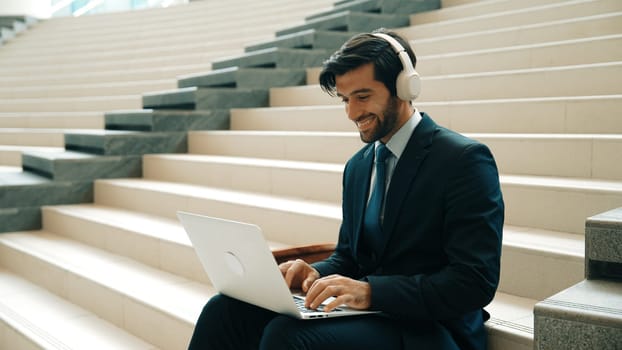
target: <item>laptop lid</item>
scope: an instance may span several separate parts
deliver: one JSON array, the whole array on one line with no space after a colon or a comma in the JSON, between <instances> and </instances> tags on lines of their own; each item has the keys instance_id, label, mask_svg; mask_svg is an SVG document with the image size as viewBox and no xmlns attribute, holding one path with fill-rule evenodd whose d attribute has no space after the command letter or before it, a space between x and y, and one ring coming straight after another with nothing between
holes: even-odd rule
<instances>
[{"instance_id":1,"label":"laptop lid","mask_svg":"<svg viewBox=\"0 0 622 350\"><path fill-rule=\"evenodd\" d=\"M256 225L189 213L180 211L177 214L188 235L198 257L212 284L220 293L275 312L298 318L307 319L311 318L345 316L371 312L342 308L337 312L301 312L294 302L291 292L285 282L268 245L264 238L260 228Z\"/></svg>"}]
</instances>

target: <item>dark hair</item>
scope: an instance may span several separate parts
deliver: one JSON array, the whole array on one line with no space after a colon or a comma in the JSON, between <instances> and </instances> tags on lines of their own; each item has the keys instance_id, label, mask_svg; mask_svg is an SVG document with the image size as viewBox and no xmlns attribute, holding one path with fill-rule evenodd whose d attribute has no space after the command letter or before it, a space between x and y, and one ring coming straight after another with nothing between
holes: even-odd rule
<instances>
[{"instance_id":1,"label":"dark hair","mask_svg":"<svg viewBox=\"0 0 622 350\"><path fill-rule=\"evenodd\" d=\"M356 35L351 38L345 43L323 63L323 67L319 77L320 86L326 92L332 96L337 95L335 90L336 84L335 78L361 66L372 62L374 66L374 76L375 80L382 82L390 92L391 96L397 96L395 83L398 75L402 70L402 64L390 43L382 38L372 35L372 33L384 33L396 39L406 50L412 62L414 68L416 65L416 57L407 41L395 33L387 31L382 28L369 33L365 33Z\"/></svg>"}]
</instances>

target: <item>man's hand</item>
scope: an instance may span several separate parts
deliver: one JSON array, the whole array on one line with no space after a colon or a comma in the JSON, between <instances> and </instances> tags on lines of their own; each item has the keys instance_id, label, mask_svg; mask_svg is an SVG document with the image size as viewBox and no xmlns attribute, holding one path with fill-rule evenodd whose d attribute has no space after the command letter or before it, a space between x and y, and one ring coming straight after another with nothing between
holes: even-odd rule
<instances>
[{"instance_id":1,"label":"man's hand","mask_svg":"<svg viewBox=\"0 0 622 350\"><path fill-rule=\"evenodd\" d=\"M279 265L279 268L289 288L299 288L306 293L314 281L320 277L319 273L307 263L300 259L288 261Z\"/></svg>"},{"instance_id":2,"label":"man's hand","mask_svg":"<svg viewBox=\"0 0 622 350\"><path fill-rule=\"evenodd\" d=\"M311 309L315 309L330 296L336 298L324 306L324 311L329 312L343 304L355 309L364 310L368 309L371 305L371 288L368 283L352 279L338 275L332 275L316 279L307 293L306 298L305 307Z\"/></svg>"}]
</instances>

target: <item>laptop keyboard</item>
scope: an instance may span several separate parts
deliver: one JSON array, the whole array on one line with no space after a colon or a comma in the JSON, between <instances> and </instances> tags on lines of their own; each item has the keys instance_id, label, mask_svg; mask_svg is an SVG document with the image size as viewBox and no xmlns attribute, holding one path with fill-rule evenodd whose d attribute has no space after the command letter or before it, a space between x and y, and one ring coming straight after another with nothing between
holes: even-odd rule
<instances>
[{"instance_id":1,"label":"laptop keyboard","mask_svg":"<svg viewBox=\"0 0 622 350\"><path fill-rule=\"evenodd\" d=\"M315 310L306 308L304 304L305 304L305 300L303 298L293 297L295 303L299 310L304 313L319 312L324 312L324 310L323 305L321 305ZM337 308L332 311L342 311L342 309L338 308Z\"/></svg>"}]
</instances>

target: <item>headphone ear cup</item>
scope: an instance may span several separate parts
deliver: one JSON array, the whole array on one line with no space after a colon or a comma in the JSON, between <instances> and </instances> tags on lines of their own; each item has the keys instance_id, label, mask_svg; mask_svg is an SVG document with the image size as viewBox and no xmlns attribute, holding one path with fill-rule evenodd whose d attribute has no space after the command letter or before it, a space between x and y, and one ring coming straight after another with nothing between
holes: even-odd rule
<instances>
[{"instance_id":1,"label":"headphone ear cup","mask_svg":"<svg viewBox=\"0 0 622 350\"><path fill-rule=\"evenodd\" d=\"M419 96L421 89L420 75L414 70L409 72L405 70L399 73L396 82L396 88L397 96L401 99L405 101L411 101L415 99Z\"/></svg>"}]
</instances>

